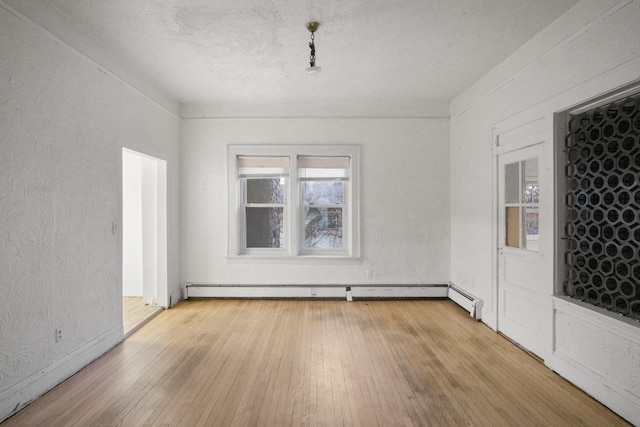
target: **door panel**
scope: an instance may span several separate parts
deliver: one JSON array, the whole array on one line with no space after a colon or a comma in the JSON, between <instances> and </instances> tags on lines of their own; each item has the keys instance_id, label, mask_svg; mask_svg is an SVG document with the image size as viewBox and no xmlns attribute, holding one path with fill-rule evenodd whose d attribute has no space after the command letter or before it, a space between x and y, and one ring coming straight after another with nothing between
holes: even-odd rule
<instances>
[{"instance_id":1,"label":"door panel","mask_svg":"<svg viewBox=\"0 0 640 427\"><path fill-rule=\"evenodd\" d=\"M531 295L524 297L522 293L506 291L504 293L505 305L504 303L505 313L511 320L520 324L520 326L536 332L538 329L536 321L538 306L537 304L533 304L531 300Z\"/></svg>"},{"instance_id":2,"label":"door panel","mask_svg":"<svg viewBox=\"0 0 640 427\"><path fill-rule=\"evenodd\" d=\"M504 275L506 280L510 283L530 290L534 292L538 291L537 287L539 283L537 279L538 271L539 267L538 263L519 259L514 256L505 257L504 263L505 269Z\"/></svg>"},{"instance_id":3,"label":"door panel","mask_svg":"<svg viewBox=\"0 0 640 427\"><path fill-rule=\"evenodd\" d=\"M539 180L541 152L542 144L501 154L498 158L498 204L498 242L499 246L498 269L498 330L528 350L538 355L542 356L541 328L542 322L541 301L543 293L541 256L538 243L540 235L546 231L541 227L539 212L542 201Z\"/></svg>"}]
</instances>

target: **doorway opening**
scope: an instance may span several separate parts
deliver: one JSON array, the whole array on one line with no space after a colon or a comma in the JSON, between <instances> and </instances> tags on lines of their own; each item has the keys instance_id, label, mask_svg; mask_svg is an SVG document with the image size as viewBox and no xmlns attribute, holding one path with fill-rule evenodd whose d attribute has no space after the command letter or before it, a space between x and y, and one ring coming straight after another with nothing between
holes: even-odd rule
<instances>
[{"instance_id":1,"label":"doorway opening","mask_svg":"<svg viewBox=\"0 0 640 427\"><path fill-rule=\"evenodd\" d=\"M123 326L125 337L129 335L161 311L167 304L167 168L166 161L124 148L122 152L122 185L123 227L122 268Z\"/></svg>"}]
</instances>

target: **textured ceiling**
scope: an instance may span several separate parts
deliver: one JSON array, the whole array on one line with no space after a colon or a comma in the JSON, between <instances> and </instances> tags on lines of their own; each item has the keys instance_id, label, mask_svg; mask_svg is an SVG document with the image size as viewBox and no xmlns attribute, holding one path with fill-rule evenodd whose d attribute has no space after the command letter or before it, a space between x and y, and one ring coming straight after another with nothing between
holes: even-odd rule
<instances>
[{"instance_id":1,"label":"textured ceiling","mask_svg":"<svg viewBox=\"0 0 640 427\"><path fill-rule=\"evenodd\" d=\"M9 5L91 57L109 58L180 103L302 102L401 102L450 101L578 1L570 0L286 0L3 0ZM316 19L322 24L316 34L317 64L324 70L318 75L307 75L309 34L304 24Z\"/></svg>"}]
</instances>

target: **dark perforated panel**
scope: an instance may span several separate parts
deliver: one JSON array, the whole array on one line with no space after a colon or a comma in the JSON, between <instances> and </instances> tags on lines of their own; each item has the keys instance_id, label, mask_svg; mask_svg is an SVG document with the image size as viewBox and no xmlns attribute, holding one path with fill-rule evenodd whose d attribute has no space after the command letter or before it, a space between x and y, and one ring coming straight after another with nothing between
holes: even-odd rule
<instances>
[{"instance_id":1,"label":"dark perforated panel","mask_svg":"<svg viewBox=\"0 0 640 427\"><path fill-rule=\"evenodd\" d=\"M567 164L565 171L567 182L565 235L567 239L567 249L565 253L566 273L564 291L568 295L640 320L640 94L575 116L570 116L569 133L565 141Z\"/></svg>"}]
</instances>

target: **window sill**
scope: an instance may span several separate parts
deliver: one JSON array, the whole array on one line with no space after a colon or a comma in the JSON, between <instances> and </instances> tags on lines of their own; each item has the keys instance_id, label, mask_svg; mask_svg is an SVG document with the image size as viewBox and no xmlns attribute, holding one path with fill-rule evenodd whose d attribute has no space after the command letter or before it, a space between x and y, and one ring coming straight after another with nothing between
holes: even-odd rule
<instances>
[{"instance_id":1,"label":"window sill","mask_svg":"<svg viewBox=\"0 0 640 427\"><path fill-rule=\"evenodd\" d=\"M228 256L226 258L228 263L237 264L296 264L339 265L355 265L362 264L363 258L359 257L338 256L318 255L281 256L242 255Z\"/></svg>"}]
</instances>

